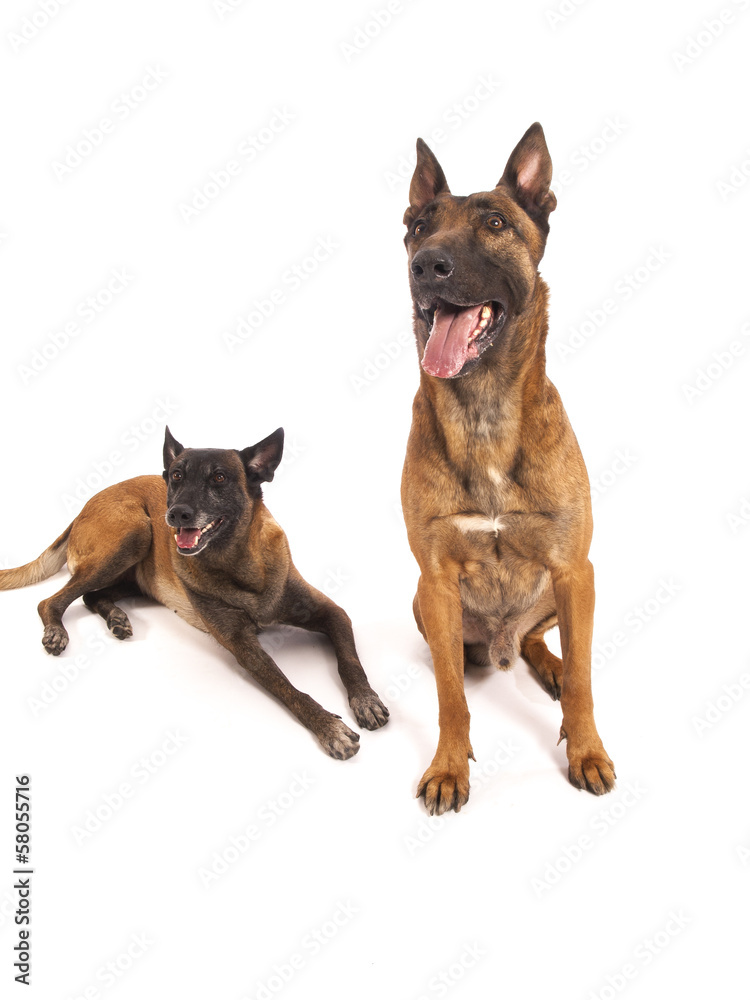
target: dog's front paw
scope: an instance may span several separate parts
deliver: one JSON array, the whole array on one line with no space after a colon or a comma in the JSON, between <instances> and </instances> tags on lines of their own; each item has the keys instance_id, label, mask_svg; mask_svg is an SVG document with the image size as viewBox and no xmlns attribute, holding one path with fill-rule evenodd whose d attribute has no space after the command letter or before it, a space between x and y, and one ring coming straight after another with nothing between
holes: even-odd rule
<instances>
[{"instance_id":1,"label":"dog's front paw","mask_svg":"<svg viewBox=\"0 0 750 1000\"><path fill-rule=\"evenodd\" d=\"M616 775L613 763L602 746L592 752L584 753L575 753L568 749L569 769L568 775L571 783L577 788L586 790L596 795L602 795L612 790L615 784Z\"/></svg>"},{"instance_id":2,"label":"dog's front paw","mask_svg":"<svg viewBox=\"0 0 750 1000\"><path fill-rule=\"evenodd\" d=\"M349 704L359 725L368 730L374 730L383 726L388 722L389 712L375 692L370 689L362 693L354 695L350 698Z\"/></svg>"},{"instance_id":3,"label":"dog's front paw","mask_svg":"<svg viewBox=\"0 0 750 1000\"><path fill-rule=\"evenodd\" d=\"M47 652L53 655L58 655L63 652L68 644L69 636L65 628L61 625L47 625L44 630L42 643Z\"/></svg>"},{"instance_id":4,"label":"dog's front paw","mask_svg":"<svg viewBox=\"0 0 750 1000\"><path fill-rule=\"evenodd\" d=\"M425 805L430 815L439 815L452 809L458 812L469 799L469 771L468 758L464 761L442 760L436 757L421 779L417 792L417 798L424 797Z\"/></svg>"},{"instance_id":5,"label":"dog's front paw","mask_svg":"<svg viewBox=\"0 0 750 1000\"><path fill-rule=\"evenodd\" d=\"M322 747L328 755L337 759L344 760L354 756L360 749L359 745L360 735L352 730L337 716L331 714L315 726L314 732Z\"/></svg>"}]
</instances>

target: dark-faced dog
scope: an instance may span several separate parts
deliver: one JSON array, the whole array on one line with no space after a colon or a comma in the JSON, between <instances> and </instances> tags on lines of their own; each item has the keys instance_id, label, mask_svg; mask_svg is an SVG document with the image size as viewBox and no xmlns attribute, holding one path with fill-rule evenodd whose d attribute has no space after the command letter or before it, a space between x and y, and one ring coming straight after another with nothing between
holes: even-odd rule
<instances>
[{"instance_id":1,"label":"dark-faced dog","mask_svg":"<svg viewBox=\"0 0 750 1000\"><path fill-rule=\"evenodd\" d=\"M264 688L282 702L316 737L327 754L343 760L358 752L359 735L291 684L259 643L258 632L276 622L327 634L335 647L340 675L358 724L370 730L386 725L389 713L370 686L357 655L350 620L342 609L303 579L292 562L286 537L263 503L261 484L272 480L283 451L283 429L245 450L184 449L166 429L163 476L142 476L105 489L88 501L71 525L36 561L19 568L0 571L0 590L33 584L54 574L67 561L72 578L59 592L38 604L44 628L43 645L53 656L62 653L69 640L61 617L71 602L82 595L85 605L103 618L114 635L122 640L133 634L130 622L115 600L140 593L154 598L198 628L211 633Z\"/></svg>"},{"instance_id":2,"label":"dark-faced dog","mask_svg":"<svg viewBox=\"0 0 750 1000\"><path fill-rule=\"evenodd\" d=\"M431 650L437 683L440 733L436 755L417 788L431 814L462 807L469 795L469 716L463 682L465 660L507 669L520 654L536 671L546 690L563 705L560 738L566 738L570 782L599 795L612 789L616 774L595 727L590 677L594 598L593 570L588 558L592 527L589 485L581 453L557 392L545 374L545 342L547 334L547 287L538 272L556 199L551 191L552 165L541 126L537 123L521 138L495 189L465 197L452 196L438 160L420 139L405 222L416 339L422 366L402 480L402 502L410 545L421 571L414 607L416 621ZM561 629L562 661L547 649L543 634L556 623Z\"/></svg>"}]
</instances>

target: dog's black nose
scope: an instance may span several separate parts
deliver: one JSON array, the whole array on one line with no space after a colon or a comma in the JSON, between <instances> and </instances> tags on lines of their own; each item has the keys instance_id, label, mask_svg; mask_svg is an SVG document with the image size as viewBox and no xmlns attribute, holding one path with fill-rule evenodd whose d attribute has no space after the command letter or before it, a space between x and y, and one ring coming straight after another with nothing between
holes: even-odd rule
<instances>
[{"instance_id":1,"label":"dog's black nose","mask_svg":"<svg viewBox=\"0 0 750 1000\"><path fill-rule=\"evenodd\" d=\"M449 277L453 272L455 263L451 255L443 249L432 249L424 248L417 253L412 260L411 267L412 274L418 279L423 278L429 279L436 278L440 279Z\"/></svg>"},{"instance_id":2,"label":"dog's black nose","mask_svg":"<svg viewBox=\"0 0 750 1000\"><path fill-rule=\"evenodd\" d=\"M168 511L168 522L175 527L191 525L195 517L195 512L188 504L176 504Z\"/></svg>"}]
</instances>

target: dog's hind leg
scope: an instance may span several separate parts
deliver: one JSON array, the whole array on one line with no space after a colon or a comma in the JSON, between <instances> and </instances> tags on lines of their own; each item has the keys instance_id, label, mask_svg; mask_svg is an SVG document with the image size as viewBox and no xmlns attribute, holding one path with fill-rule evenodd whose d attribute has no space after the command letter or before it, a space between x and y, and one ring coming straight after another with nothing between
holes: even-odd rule
<instances>
[{"instance_id":1,"label":"dog's hind leg","mask_svg":"<svg viewBox=\"0 0 750 1000\"><path fill-rule=\"evenodd\" d=\"M150 549L152 537L150 522L144 511L139 523L129 523L123 517L120 534L114 536L101 529L94 519L84 519L80 526L78 521L74 524L68 547L68 563L72 570L71 580L58 592L39 603L38 610L44 626L42 643L49 654L58 655L67 647L69 636L62 622L62 616L69 605L79 597L117 585L128 570L143 559Z\"/></svg>"},{"instance_id":2,"label":"dog's hind leg","mask_svg":"<svg viewBox=\"0 0 750 1000\"><path fill-rule=\"evenodd\" d=\"M126 579L113 586L100 590L84 593L83 598L84 605L104 619L110 631L119 639L129 638L133 633L132 627L127 614L114 603L124 597L139 596L142 592L135 582Z\"/></svg>"},{"instance_id":3,"label":"dog's hind leg","mask_svg":"<svg viewBox=\"0 0 750 1000\"><path fill-rule=\"evenodd\" d=\"M389 712L370 685L357 653L350 619L344 610L328 597L308 584L299 574L291 573L279 615L280 622L327 635L334 646L339 674L347 692L350 706L359 725L369 730L380 728L388 722Z\"/></svg>"},{"instance_id":4,"label":"dog's hind leg","mask_svg":"<svg viewBox=\"0 0 750 1000\"><path fill-rule=\"evenodd\" d=\"M560 699L563 674L563 665L562 660L549 650L544 640L544 633L557 624L557 615L553 614L531 629L523 638L521 644L521 656L537 673L545 689L555 701Z\"/></svg>"}]
</instances>

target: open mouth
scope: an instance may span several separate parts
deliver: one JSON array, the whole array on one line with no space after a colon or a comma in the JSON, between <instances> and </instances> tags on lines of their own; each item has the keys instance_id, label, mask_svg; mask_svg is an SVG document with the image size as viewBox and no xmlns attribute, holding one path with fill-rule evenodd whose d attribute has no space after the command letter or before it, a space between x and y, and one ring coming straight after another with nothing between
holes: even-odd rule
<instances>
[{"instance_id":1,"label":"open mouth","mask_svg":"<svg viewBox=\"0 0 750 1000\"><path fill-rule=\"evenodd\" d=\"M203 549L210 539L213 532L215 532L222 523L224 519L220 517L201 528L181 528L174 536L178 550L181 554L192 555Z\"/></svg>"},{"instance_id":2,"label":"open mouth","mask_svg":"<svg viewBox=\"0 0 750 1000\"><path fill-rule=\"evenodd\" d=\"M439 299L431 309L423 310L423 314L430 324L430 332L421 365L428 374L442 378L451 378L457 376L468 362L477 359L493 343L505 320L505 309L499 302L493 301L468 306L454 304Z\"/></svg>"}]
</instances>

